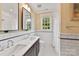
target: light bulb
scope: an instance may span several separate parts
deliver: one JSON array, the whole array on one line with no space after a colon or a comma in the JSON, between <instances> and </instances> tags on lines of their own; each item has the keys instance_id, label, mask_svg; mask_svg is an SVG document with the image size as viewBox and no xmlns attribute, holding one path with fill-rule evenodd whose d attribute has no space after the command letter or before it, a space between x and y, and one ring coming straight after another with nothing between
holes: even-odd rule
<instances>
[{"instance_id":1,"label":"light bulb","mask_svg":"<svg viewBox=\"0 0 79 59\"><path fill-rule=\"evenodd\" d=\"M28 6L28 10L30 13L30 8Z\"/></svg>"}]
</instances>

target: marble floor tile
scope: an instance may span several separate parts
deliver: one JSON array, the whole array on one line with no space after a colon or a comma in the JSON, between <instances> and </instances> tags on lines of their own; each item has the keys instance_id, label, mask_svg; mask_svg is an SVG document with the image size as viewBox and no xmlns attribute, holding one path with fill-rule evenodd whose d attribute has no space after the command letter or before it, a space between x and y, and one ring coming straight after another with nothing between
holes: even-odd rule
<instances>
[{"instance_id":1,"label":"marble floor tile","mask_svg":"<svg viewBox=\"0 0 79 59\"><path fill-rule=\"evenodd\" d=\"M53 48L51 43L47 43L44 41L45 42L41 41L40 44L40 49L39 56L57 56L57 54L54 48L54 46Z\"/></svg>"}]
</instances>

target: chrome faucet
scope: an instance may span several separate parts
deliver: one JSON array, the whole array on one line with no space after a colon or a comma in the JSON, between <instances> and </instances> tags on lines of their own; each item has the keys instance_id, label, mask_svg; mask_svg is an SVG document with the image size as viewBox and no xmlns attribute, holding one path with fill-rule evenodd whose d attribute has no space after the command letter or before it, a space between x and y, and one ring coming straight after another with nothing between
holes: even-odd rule
<instances>
[{"instance_id":1,"label":"chrome faucet","mask_svg":"<svg viewBox=\"0 0 79 59\"><path fill-rule=\"evenodd\" d=\"M7 48L11 47L10 46L10 42L12 47L14 42L12 40L8 40L7 43Z\"/></svg>"},{"instance_id":2,"label":"chrome faucet","mask_svg":"<svg viewBox=\"0 0 79 59\"><path fill-rule=\"evenodd\" d=\"M3 50L0 44L0 51L2 51Z\"/></svg>"},{"instance_id":3,"label":"chrome faucet","mask_svg":"<svg viewBox=\"0 0 79 59\"><path fill-rule=\"evenodd\" d=\"M1 44L0 45L0 51L3 51L4 50Z\"/></svg>"}]
</instances>

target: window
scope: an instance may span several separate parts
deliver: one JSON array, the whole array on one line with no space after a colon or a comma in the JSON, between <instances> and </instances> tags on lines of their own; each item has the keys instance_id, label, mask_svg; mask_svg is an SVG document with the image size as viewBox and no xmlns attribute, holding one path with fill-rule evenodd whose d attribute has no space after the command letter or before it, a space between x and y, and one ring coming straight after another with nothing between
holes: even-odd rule
<instances>
[{"instance_id":1,"label":"window","mask_svg":"<svg viewBox=\"0 0 79 59\"><path fill-rule=\"evenodd\" d=\"M49 16L45 16L43 17L42 18L42 22L41 26L42 24L42 29L45 30L50 30L51 29L50 25L52 24L50 23L51 21Z\"/></svg>"}]
</instances>

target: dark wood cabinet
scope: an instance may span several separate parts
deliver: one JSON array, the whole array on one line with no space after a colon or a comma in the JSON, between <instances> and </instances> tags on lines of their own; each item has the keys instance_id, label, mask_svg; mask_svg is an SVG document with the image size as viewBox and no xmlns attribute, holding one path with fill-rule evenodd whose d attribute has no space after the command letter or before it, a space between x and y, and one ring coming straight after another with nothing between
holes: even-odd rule
<instances>
[{"instance_id":1,"label":"dark wood cabinet","mask_svg":"<svg viewBox=\"0 0 79 59\"><path fill-rule=\"evenodd\" d=\"M32 45L32 47L22 56L38 56L40 48L39 39Z\"/></svg>"}]
</instances>

